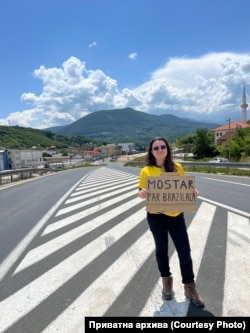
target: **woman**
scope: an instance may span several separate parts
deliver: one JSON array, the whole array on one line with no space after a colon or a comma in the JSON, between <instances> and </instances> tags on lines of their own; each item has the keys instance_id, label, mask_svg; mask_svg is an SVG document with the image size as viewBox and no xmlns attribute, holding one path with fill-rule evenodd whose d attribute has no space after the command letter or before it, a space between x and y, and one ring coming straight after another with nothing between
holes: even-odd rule
<instances>
[{"instance_id":1,"label":"woman","mask_svg":"<svg viewBox=\"0 0 250 333\"><path fill-rule=\"evenodd\" d=\"M178 254L180 269L184 286L184 293L186 297L190 299L193 304L198 307L204 307L204 303L201 297L197 292L194 280L194 276L190 245L183 212L168 212L164 213L152 212L147 212L147 220L155 242L156 254L156 259L161 277L162 277L163 287L162 293L165 300L172 300L173 296L173 278L170 269L168 251L168 233L172 239ZM138 196L142 199L146 199L147 195L146 184L146 178L149 176L159 176L163 172L176 172L183 176L185 175L183 167L180 164L173 161L170 147L167 141L161 137L156 137L151 141L146 158L145 166L141 169L140 174L139 187ZM195 196L198 197L198 192L195 188Z\"/></svg>"}]
</instances>

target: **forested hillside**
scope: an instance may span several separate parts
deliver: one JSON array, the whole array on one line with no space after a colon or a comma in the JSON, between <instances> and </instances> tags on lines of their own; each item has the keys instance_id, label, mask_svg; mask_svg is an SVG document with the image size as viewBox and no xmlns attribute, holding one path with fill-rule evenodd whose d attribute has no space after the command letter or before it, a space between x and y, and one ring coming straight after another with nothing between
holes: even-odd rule
<instances>
[{"instance_id":1,"label":"forested hillside","mask_svg":"<svg viewBox=\"0 0 250 333\"><path fill-rule=\"evenodd\" d=\"M134 142L145 146L154 136L164 136L170 141L174 141L179 137L195 133L197 128L206 128L209 130L218 126L218 124L206 123L184 118L180 118L173 115L166 114L160 115L154 115L134 110L130 108L123 109L107 110L93 112L71 124L58 130L58 133L69 136L82 136L91 137L96 139L113 143L130 142Z\"/></svg>"},{"instance_id":2,"label":"forested hillside","mask_svg":"<svg viewBox=\"0 0 250 333\"><path fill-rule=\"evenodd\" d=\"M41 130L16 126L0 126L0 146L12 148L27 149L34 147L38 149L45 149L51 146L57 146L58 149L73 146L81 146L88 142L92 142L100 145L108 143L117 143L132 142L144 146L155 136L163 136L173 143L178 138L191 134L195 134L197 128L205 128L209 130L218 126L218 124L204 123L189 119L176 117L176 116L166 114L162 115L155 115L149 114L129 108L121 109L97 111L86 116L67 126L59 126L45 130Z\"/></svg>"}]
</instances>

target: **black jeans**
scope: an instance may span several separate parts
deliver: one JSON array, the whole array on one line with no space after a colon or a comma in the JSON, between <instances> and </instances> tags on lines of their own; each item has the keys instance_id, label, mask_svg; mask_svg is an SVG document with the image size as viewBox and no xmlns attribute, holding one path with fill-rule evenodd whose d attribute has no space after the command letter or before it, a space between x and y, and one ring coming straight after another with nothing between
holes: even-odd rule
<instances>
[{"instance_id":1,"label":"black jeans","mask_svg":"<svg viewBox=\"0 0 250 333\"><path fill-rule=\"evenodd\" d=\"M184 217L183 213L175 217L168 216L164 214L153 214L147 213L147 218L150 229L154 238L156 251L156 258L161 277L167 277L171 275L169 263L168 248L168 233L172 239L178 254L180 269L183 283L192 283L194 280L194 276L190 245Z\"/></svg>"}]
</instances>

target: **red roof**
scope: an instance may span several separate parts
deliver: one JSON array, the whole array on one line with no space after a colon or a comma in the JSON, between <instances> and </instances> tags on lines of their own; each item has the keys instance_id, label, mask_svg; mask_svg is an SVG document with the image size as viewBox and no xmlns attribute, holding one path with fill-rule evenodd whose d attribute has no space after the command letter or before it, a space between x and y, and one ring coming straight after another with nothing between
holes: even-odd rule
<instances>
[{"instance_id":1,"label":"red roof","mask_svg":"<svg viewBox=\"0 0 250 333\"><path fill-rule=\"evenodd\" d=\"M84 151L85 154L94 155L100 155L101 153L101 152L96 150L93 150L89 151Z\"/></svg>"},{"instance_id":2,"label":"red roof","mask_svg":"<svg viewBox=\"0 0 250 333\"><path fill-rule=\"evenodd\" d=\"M230 123L230 128L231 130L241 127L241 128L245 128L250 127L250 124L245 122L239 121L234 121ZM215 131L221 131L228 130L229 128L229 123L226 124L221 126L220 126L212 130Z\"/></svg>"}]
</instances>

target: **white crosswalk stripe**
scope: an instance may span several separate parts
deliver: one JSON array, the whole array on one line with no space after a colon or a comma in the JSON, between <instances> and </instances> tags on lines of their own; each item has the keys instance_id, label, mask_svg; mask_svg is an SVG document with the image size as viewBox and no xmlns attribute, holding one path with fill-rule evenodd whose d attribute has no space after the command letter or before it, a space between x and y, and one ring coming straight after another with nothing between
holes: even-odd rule
<instances>
[{"instance_id":1,"label":"white crosswalk stripe","mask_svg":"<svg viewBox=\"0 0 250 333\"><path fill-rule=\"evenodd\" d=\"M248 317L250 313L249 314L250 304L249 299L250 281L249 276L250 238L250 232L249 219L243 217L239 218L237 214L228 212L228 231L227 254L225 281L226 289L224 294L223 309L223 316L244 316Z\"/></svg>"},{"instance_id":2,"label":"white crosswalk stripe","mask_svg":"<svg viewBox=\"0 0 250 333\"><path fill-rule=\"evenodd\" d=\"M59 314L44 327L43 332L78 333L82 332L85 316L103 316L120 295L149 258L154 255L154 243L146 221L146 212L144 204L136 195L137 190L138 178L127 173L113 170L103 167L91 173L75 189L59 209L43 232L40 236L38 245L30 249L13 273L12 278L17 278L20 274L33 271L46 260L50 260L67 247L83 242L84 246L79 245L74 251L3 299L0 304L1 319L0 324L0 332L11 332L12 326L31 314L38 306L42 306L50 296L55 294L67 284L71 284L79 276L99 259L103 255L114 247L118 251L111 254L115 259L106 263L102 261L102 271L90 280L82 281L85 287L79 288L79 294L73 299L68 298L68 303ZM249 279L244 279L248 266L249 254L249 220L245 217L228 211L227 223L226 266L224 289L223 311L220 315L229 316L249 316L249 298L245 290L249 290L250 284ZM181 280L177 255L175 250L169 261L174 278L174 285L175 297L172 301L163 301L161 294L161 278L156 282L141 311L135 315L143 316L164 316L168 317L187 316L189 305L189 300L185 299ZM202 201L193 215L188 228L192 252L194 271L198 272L202 262L209 235L213 227L213 223L217 210L216 205ZM142 225L144 228L133 243L129 243L130 235ZM134 296L140 294L140 290L134 289ZM96 233L90 240L86 240L88 235ZM100 269L97 263L96 270Z\"/></svg>"}]
</instances>

